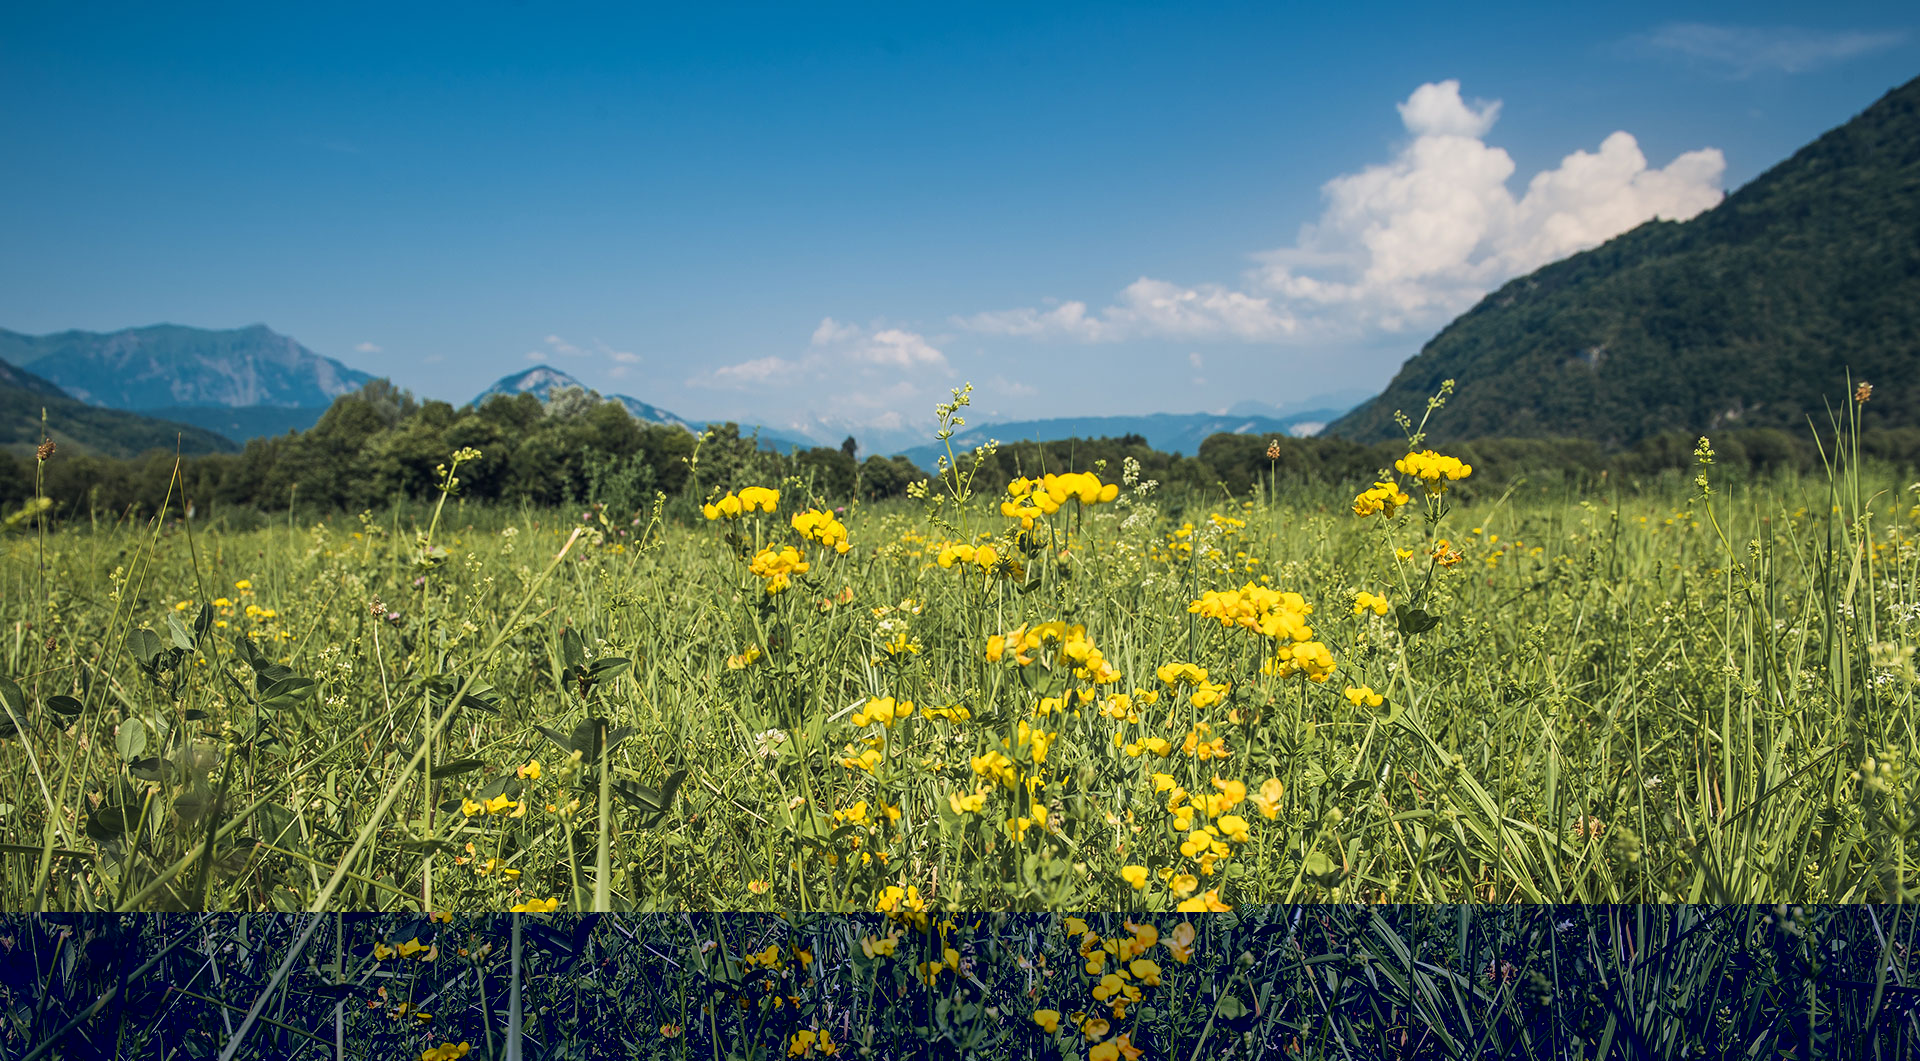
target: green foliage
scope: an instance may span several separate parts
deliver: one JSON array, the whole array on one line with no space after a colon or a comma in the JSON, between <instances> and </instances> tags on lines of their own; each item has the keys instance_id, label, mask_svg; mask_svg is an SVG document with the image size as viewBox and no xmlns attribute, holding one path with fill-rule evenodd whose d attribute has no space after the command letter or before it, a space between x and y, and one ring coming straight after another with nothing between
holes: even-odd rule
<instances>
[{"instance_id":1,"label":"green foliage","mask_svg":"<svg viewBox=\"0 0 1920 1061\"><path fill-rule=\"evenodd\" d=\"M1281 906L1191 919L1016 915L909 918L742 915L346 915L311 919L257 914L184 919L108 915L0 915L10 958L0 966L0 1052L34 1061L44 1057L551 1058L567 1061L782 1061L789 1058L1052 1059L1140 1051L1143 1058L1332 1061L1604 1059L1905 1056L1920 934L1913 912L1866 907ZM1117 1008L1094 995L1106 972L1137 996ZM1087 961L1143 945L1138 973L1130 960Z\"/></svg>"},{"instance_id":2,"label":"green foliage","mask_svg":"<svg viewBox=\"0 0 1920 1061\"><path fill-rule=\"evenodd\" d=\"M75 455L99 455L111 458L130 458L157 449L172 455L178 441L179 451L188 455L231 452L238 447L224 437L201 428L79 402L17 370L14 377L21 385L7 382L5 362L0 362L0 457L29 458L42 439L42 414L44 410L46 431L63 451Z\"/></svg>"}]
</instances>

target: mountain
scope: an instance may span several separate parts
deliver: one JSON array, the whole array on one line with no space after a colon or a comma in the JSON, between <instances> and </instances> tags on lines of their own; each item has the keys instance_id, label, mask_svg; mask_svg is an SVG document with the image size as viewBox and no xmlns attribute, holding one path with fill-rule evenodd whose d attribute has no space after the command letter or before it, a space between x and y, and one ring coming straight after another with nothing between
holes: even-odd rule
<instances>
[{"instance_id":1,"label":"mountain","mask_svg":"<svg viewBox=\"0 0 1920 1061\"><path fill-rule=\"evenodd\" d=\"M239 446L223 436L186 424L169 422L129 412L92 406L73 399L52 383L0 360L0 448L20 456L30 456L42 439L42 413L44 409L46 433L56 442L58 454L99 454L115 457L131 457L152 449L174 450L177 439L181 453L188 455L235 451Z\"/></svg>"},{"instance_id":2,"label":"mountain","mask_svg":"<svg viewBox=\"0 0 1920 1061\"><path fill-rule=\"evenodd\" d=\"M564 371L543 365L501 378L476 397L471 404L476 406L495 396L531 393L545 402L550 400L556 391L573 388L595 395L599 393ZM694 422L627 395L616 394L599 397L620 403L638 420L649 423L680 427L691 432L697 432L717 422ZM757 432L760 448L784 453L795 447L802 449L813 448L817 443L785 437L756 424L742 424L740 430L743 437Z\"/></svg>"},{"instance_id":3,"label":"mountain","mask_svg":"<svg viewBox=\"0 0 1920 1061\"><path fill-rule=\"evenodd\" d=\"M1383 393L1330 426L1327 433L1365 441L1398 437L1391 415L1398 408L1417 418L1443 379L1456 379L1458 390L1433 422L1443 438L1578 436L1618 447L1666 430L1700 433L1761 426L1804 432L1808 416L1825 425L1827 404L1841 405L1848 378L1876 384L1866 421L1887 428L1920 424L1920 78L1894 89L1850 122L1833 129L1689 222L1649 222L1596 248L1509 282L1445 328L1404 366Z\"/></svg>"},{"instance_id":4,"label":"mountain","mask_svg":"<svg viewBox=\"0 0 1920 1061\"><path fill-rule=\"evenodd\" d=\"M267 406L325 409L334 398L358 388L373 377L318 354L261 324L227 331L164 324L106 333L71 331L35 337L0 329L0 358L41 374L79 400L115 408L139 410L164 407Z\"/></svg>"},{"instance_id":5,"label":"mountain","mask_svg":"<svg viewBox=\"0 0 1920 1061\"><path fill-rule=\"evenodd\" d=\"M1244 434L1275 437L1311 433L1343 410L1336 408L1301 411L1284 418L1203 413L1065 418L969 425L954 434L951 447L956 455L994 438L1002 443L1140 435L1154 450L1185 455L1198 453L1201 442L1215 434ZM933 470L939 458L948 452L945 444L933 443L905 449L902 454L924 469Z\"/></svg>"}]
</instances>

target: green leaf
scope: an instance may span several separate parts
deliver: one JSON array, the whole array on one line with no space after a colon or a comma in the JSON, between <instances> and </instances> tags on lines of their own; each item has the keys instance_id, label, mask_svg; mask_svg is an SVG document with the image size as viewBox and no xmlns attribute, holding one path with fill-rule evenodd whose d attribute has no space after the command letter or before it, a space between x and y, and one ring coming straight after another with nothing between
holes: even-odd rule
<instances>
[{"instance_id":1,"label":"green leaf","mask_svg":"<svg viewBox=\"0 0 1920 1061\"><path fill-rule=\"evenodd\" d=\"M578 632L572 629L566 629L561 636L561 650L564 669L571 672L580 667L585 657L584 643Z\"/></svg>"},{"instance_id":2,"label":"green leaf","mask_svg":"<svg viewBox=\"0 0 1920 1061\"><path fill-rule=\"evenodd\" d=\"M1410 635L1422 633L1432 629L1440 622L1440 618L1423 610L1402 604L1395 608L1399 629L1403 634Z\"/></svg>"},{"instance_id":3,"label":"green leaf","mask_svg":"<svg viewBox=\"0 0 1920 1061\"><path fill-rule=\"evenodd\" d=\"M133 776L142 780L157 782L166 782L176 768L174 764L157 756L133 759L129 764L129 770Z\"/></svg>"},{"instance_id":4,"label":"green leaf","mask_svg":"<svg viewBox=\"0 0 1920 1061\"><path fill-rule=\"evenodd\" d=\"M621 657L603 657L592 662L586 669L586 676L589 681L603 681L613 678L631 667L631 661Z\"/></svg>"},{"instance_id":5,"label":"green leaf","mask_svg":"<svg viewBox=\"0 0 1920 1061\"><path fill-rule=\"evenodd\" d=\"M210 603L203 603L194 621L193 629L196 639L205 637L213 627L215 617L213 609Z\"/></svg>"},{"instance_id":6,"label":"green leaf","mask_svg":"<svg viewBox=\"0 0 1920 1061\"><path fill-rule=\"evenodd\" d=\"M130 763L139 758L146 749L148 742L148 735L146 725L139 718L132 718L121 723L115 738L116 749L123 760Z\"/></svg>"},{"instance_id":7,"label":"green leaf","mask_svg":"<svg viewBox=\"0 0 1920 1061\"><path fill-rule=\"evenodd\" d=\"M45 700L45 706L55 713L69 718L78 716L85 707L77 698L62 694L49 697Z\"/></svg>"},{"instance_id":8,"label":"green leaf","mask_svg":"<svg viewBox=\"0 0 1920 1061\"><path fill-rule=\"evenodd\" d=\"M437 780L456 776L483 768L487 765L483 760L473 759L460 759L432 765L428 768L428 772Z\"/></svg>"},{"instance_id":9,"label":"green leaf","mask_svg":"<svg viewBox=\"0 0 1920 1061\"><path fill-rule=\"evenodd\" d=\"M89 837L103 843L114 840L127 833L137 831L140 827L144 817L145 805L128 805L108 804L95 809L89 814L85 830Z\"/></svg>"},{"instance_id":10,"label":"green leaf","mask_svg":"<svg viewBox=\"0 0 1920 1061\"><path fill-rule=\"evenodd\" d=\"M311 678L295 675L276 680L264 690L260 706L269 709L281 709L290 708L311 698L318 689L318 682Z\"/></svg>"},{"instance_id":11,"label":"green leaf","mask_svg":"<svg viewBox=\"0 0 1920 1061\"><path fill-rule=\"evenodd\" d=\"M1221 998L1217 1011L1220 1016L1229 1020L1237 1019L1245 1015L1246 1010L1243 1004L1233 994L1227 994Z\"/></svg>"},{"instance_id":12,"label":"green leaf","mask_svg":"<svg viewBox=\"0 0 1920 1061\"><path fill-rule=\"evenodd\" d=\"M1315 850L1308 855L1303 864L1304 875L1311 882L1322 887L1332 887L1338 884L1343 875L1342 871L1324 851Z\"/></svg>"},{"instance_id":13,"label":"green leaf","mask_svg":"<svg viewBox=\"0 0 1920 1061\"><path fill-rule=\"evenodd\" d=\"M164 617L170 637L175 646L185 652L192 652L195 647L194 639L179 620L176 614L170 612Z\"/></svg>"},{"instance_id":14,"label":"green leaf","mask_svg":"<svg viewBox=\"0 0 1920 1061\"><path fill-rule=\"evenodd\" d=\"M144 668L153 669L165 646L156 633L144 627L128 632L127 645L130 653L138 665Z\"/></svg>"}]
</instances>

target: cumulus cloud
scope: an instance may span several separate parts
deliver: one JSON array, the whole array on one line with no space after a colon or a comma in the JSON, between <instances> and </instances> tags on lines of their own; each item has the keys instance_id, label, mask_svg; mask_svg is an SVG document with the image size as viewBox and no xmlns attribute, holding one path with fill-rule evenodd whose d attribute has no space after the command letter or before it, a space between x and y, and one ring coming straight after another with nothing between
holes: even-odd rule
<instances>
[{"instance_id":1,"label":"cumulus cloud","mask_svg":"<svg viewBox=\"0 0 1920 1061\"><path fill-rule=\"evenodd\" d=\"M805 354L797 358L769 356L725 366L688 382L693 385L745 388L823 381L844 376L853 371L868 378L891 369L919 370L949 367L945 354L919 333L893 327L874 326L867 328L825 317L812 334Z\"/></svg>"},{"instance_id":2,"label":"cumulus cloud","mask_svg":"<svg viewBox=\"0 0 1920 1061\"><path fill-rule=\"evenodd\" d=\"M370 341L364 341L357 344L354 348L357 352L366 353L379 353L383 352L383 348Z\"/></svg>"},{"instance_id":3,"label":"cumulus cloud","mask_svg":"<svg viewBox=\"0 0 1920 1061\"><path fill-rule=\"evenodd\" d=\"M528 351L525 356L529 361L546 362L554 355L576 358L604 357L613 363L607 374L616 377L625 376L631 366L641 363L643 358L633 351L616 349L598 337L593 337L585 347L573 343L558 334L548 334L543 340L544 348Z\"/></svg>"},{"instance_id":4,"label":"cumulus cloud","mask_svg":"<svg viewBox=\"0 0 1920 1061\"><path fill-rule=\"evenodd\" d=\"M1014 336L1061 337L1091 342L1114 341L1142 336L1209 339L1232 338L1251 340L1283 338L1297 327L1294 318L1266 297L1212 284L1187 287L1143 276L1124 289L1117 303L1092 314L1084 302L1069 301L1045 310L1029 308L986 312L954 319L957 325L977 332Z\"/></svg>"},{"instance_id":5,"label":"cumulus cloud","mask_svg":"<svg viewBox=\"0 0 1920 1061\"><path fill-rule=\"evenodd\" d=\"M1792 27L1744 27L1682 22L1663 25L1637 42L1646 50L1685 58L1717 67L1739 78L1765 72L1802 73L1903 44L1907 34L1897 31L1821 31Z\"/></svg>"},{"instance_id":6,"label":"cumulus cloud","mask_svg":"<svg viewBox=\"0 0 1920 1061\"><path fill-rule=\"evenodd\" d=\"M1724 157L1714 148L1685 153L1663 168L1651 168L1633 135L1615 131L1593 152L1575 151L1552 169L1533 175L1518 198L1508 186L1517 168L1508 152L1485 142L1499 116L1500 101L1464 101L1458 81L1449 80L1419 86L1397 109L1410 138L1390 160L1326 182L1322 215L1302 229L1293 245L1252 255L1259 264L1235 285L1186 285L1144 277L1125 288L1111 305L1096 311L1075 300L955 318L960 327L983 333L1102 342L1145 337L1261 341L1387 332L1435 326L1463 310L1498 283L1606 240L1654 217L1683 221L1720 202Z\"/></svg>"}]
</instances>

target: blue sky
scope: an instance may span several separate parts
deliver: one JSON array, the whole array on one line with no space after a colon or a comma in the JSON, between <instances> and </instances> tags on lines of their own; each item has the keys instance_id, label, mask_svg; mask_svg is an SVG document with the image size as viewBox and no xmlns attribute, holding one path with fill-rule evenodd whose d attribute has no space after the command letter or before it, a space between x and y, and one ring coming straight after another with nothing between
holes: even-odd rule
<instances>
[{"instance_id":1,"label":"blue sky","mask_svg":"<svg viewBox=\"0 0 1920 1061\"><path fill-rule=\"evenodd\" d=\"M1442 5L812 5L565 8L526 3L419 11L340 5L5 5L0 30L0 326L30 332L174 322L217 328L264 322L317 350L431 396L463 401L498 377L544 360L594 385L696 417L733 417L886 441L916 436L947 389L972 380L979 419L1217 409L1248 399L1286 405L1332 391L1377 388L1445 322L1499 282L1656 216L1691 216L1920 71L1920 28L1911 5Z\"/></svg>"}]
</instances>

